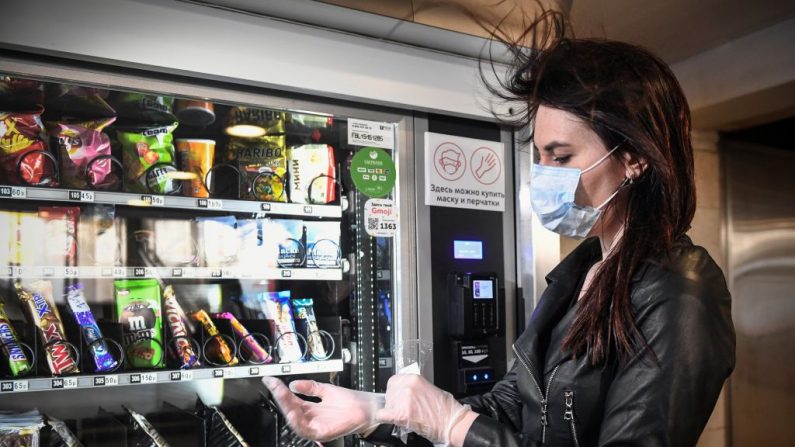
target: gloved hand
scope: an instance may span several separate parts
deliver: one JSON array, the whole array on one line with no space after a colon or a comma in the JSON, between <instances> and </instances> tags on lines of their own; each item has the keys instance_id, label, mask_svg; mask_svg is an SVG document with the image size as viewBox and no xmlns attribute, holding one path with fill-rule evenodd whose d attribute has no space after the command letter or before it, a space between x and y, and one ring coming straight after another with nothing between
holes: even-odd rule
<instances>
[{"instance_id":1,"label":"gloved hand","mask_svg":"<svg viewBox=\"0 0 795 447\"><path fill-rule=\"evenodd\" d=\"M450 445L450 433L454 426L470 412L469 406L460 404L451 394L436 387L420 375L412 374L399 374L392 377L387 384L386 403L385 407L377 413L377 422L392 424L406 428L424 437L436 445Z\"/></svg>"},{"instance_id":2,"label":"gloved hand","mask_svg":"<svg viewBox=\"0 0 795 447\"><path fill-rule=\"evenodd\" d=\"M302 380L291 382L289 390L281 380L271 377L263 377L263 382L269 389L289 425L295 433L303 438L323 442L338 438L346 435L366 433L379 425L375 418L376 412L384 407L384 394L362 392L309 380ZM316 403L303 400L293 393L321 398L320 402Z\"/></svg>"}]
</instances>

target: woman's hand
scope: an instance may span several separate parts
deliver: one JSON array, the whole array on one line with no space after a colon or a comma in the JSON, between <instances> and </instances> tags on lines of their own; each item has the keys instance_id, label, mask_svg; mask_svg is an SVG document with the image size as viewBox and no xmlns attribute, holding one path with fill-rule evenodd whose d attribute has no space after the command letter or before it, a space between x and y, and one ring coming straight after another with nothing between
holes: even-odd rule
<instances>
[{"instance_id":1,"label":"woman's hand","mask_svg":"<svg viewBox=\"0 0 795 447\"><path fill-rule=\"evenodd\" d=\"M303 438L323 442L353 434L360 434L370 431L379 425L375 418L377 411L384 407L384 395L357 391L309 380L302 380L291 382L289 390L280 379L264 376L263 383L267 386L289 425L295 433ZM294 393L320 398L318 403L306 401L298 397Z\"/></svg>"},{"instance_id":2,"label":"woman's hand","mask_svg":"<svg viewBox=\"0 0 795 447\"><path fill-rule=\"evenodd\" d=\"M397 374L388 381L385 407L376 414L378 422L392 424L403 427L420 435L437 445L449 445L451 440L450 434L457 423L463 420L468 421L467 429L474 419L468 406L460 404L451 394L436 387L421 376L414 374Z\"/></svg>"}]
</instances>

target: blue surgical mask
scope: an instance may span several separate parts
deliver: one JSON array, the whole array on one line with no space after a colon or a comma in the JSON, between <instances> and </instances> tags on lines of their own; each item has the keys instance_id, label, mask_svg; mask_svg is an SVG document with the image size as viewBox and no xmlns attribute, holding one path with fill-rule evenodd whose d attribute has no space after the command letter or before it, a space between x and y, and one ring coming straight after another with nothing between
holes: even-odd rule
<instances>
[{"instance_id":1,"label":"blue surgical mask","mask_svg":"<svg viewBox=\"0 0 795 447\"><path fill-rule=\"evenodd\" d=\"M584 170L535 164L531 179L531 203L533 210L545 228L566 237L577 239L582 239L588 235L601 214L601 209L608 204L629 181L625 179L613 194L599 206L595 207L578 205L574 203L575 195L581 176L595 168L610 156L618 148L618 144L603 157Z\"/></svg>"}]
</instances>

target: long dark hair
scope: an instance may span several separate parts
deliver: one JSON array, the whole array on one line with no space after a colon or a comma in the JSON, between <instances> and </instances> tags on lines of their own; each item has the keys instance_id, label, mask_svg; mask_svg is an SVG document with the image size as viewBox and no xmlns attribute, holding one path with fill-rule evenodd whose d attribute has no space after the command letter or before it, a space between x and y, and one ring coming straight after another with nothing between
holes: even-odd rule
<instances>
[{"instance_id":1,"label":"long dark hair","mask_svg":"<svg viewBox=\"0 0 795 447\"><path fill-rule=\"evenodd\" d=\"M614 355L621 359L633 354L645 343L636 325L631 302L631 281L646 259L661 259L671 252L674 242L689 230L696 204L691 139L691 118L685 95L670 68L647 50L631 44L601 39L574 39L562 13L548 10L536 16L519 35L512 38L495 26L491 34L511 52L513 62L495 84L493 75L499 70L480 70L492 94L515 104L510 116L498 115L506 123L521 126L530 126L540 105L565 111L577 116L597 134L608 149L620 145L613 157L621 158L626 152L645 162L646 168L622 193L626 206L623 236L599 268L590 287L585 291L575 318L561 347L575 355L587 355L594 365ZM495 68L493 62L486 67Z\"/></svg>"}]
</instances>

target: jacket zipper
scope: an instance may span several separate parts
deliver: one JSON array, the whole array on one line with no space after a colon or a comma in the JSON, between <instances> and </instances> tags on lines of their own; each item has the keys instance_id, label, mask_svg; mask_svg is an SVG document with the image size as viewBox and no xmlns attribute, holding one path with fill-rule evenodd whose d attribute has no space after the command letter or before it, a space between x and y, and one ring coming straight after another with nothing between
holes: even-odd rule
<instances>
[{"instance_id":1,"label":"jacket zipper","mask_svg":"<svg viewBox=\"0 0 795 447\"><path fill-rule=\"evenodd\" d=\"M570 425L571 432L573 439L575 447L579 447L579 443L577 434L576 429L574 413L573 404L574 396L574 392L570 390L566 390L564 393L565 404L564 421L568 421Z\"/></svg>"},{"instance_id":2,"label":"jacket zipper","mask_svg":"<svg viewBox=\"0 0 795 447\"><path fill-rule=\"evenodd\" d=\"M546 392L543 391L529 365L531 363L516 349L515 345L511 345L513 350L520 362L528 372L541 397L540 405L541 409L542 439L542 443L545 443L546 431L546 427L549 425L547 411L548 413L548 405L547 398L551 384L560 365L556 366L550 375L550 377L546 387Z\"/></svg>"}]
</instances>

